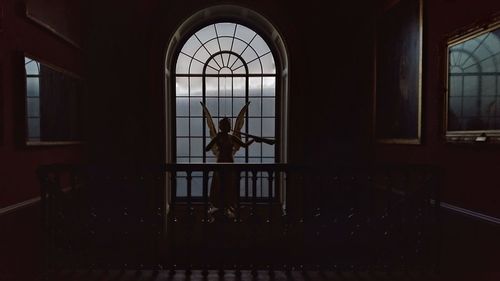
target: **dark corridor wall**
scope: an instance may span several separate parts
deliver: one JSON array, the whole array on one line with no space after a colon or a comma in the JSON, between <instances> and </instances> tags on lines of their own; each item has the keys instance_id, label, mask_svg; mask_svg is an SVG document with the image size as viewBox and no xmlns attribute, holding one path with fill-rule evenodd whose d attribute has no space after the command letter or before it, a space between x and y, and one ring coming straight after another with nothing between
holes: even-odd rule
<instances>
[{"instance_id":1,"label":"dark corridor wall","mask_svg":"<svg viewBox=\"0 0 500 281\"><path fill-rule=\"evenodd\" d=\"M281 33L288 49L290 61L290 119L289 138L290 144L289 159L293 162L327 163L365 159L368 146L369 106L371 78L372 7L368 5L362 9L348 1L326 7L321 1L309 1L305 4L292 1L258 1L223 2L240 5L254 10L270 20ZM92 161L165 162L165 135L164 58L168 41L180 24L191 15L205 7L221 4L221 1L93 1L90 5L90 29L87 40L86 69L92 102L89 150Z\"/></svg>"},{"instance_id":2,"label":"dark corridor wall","mask_svg":"<svg viewBox=\"0 0 500 281\"><path fill-rule=\"evenodd\" d=\"M33 146L29 147L25 145L24 92L24 61L23 54L27 53L39 59L77 74L81 74L83 69L82 57L82 51L26 17L23 0L5 0L0 3L2 9L0 33L0 186L0 208L34 198L39 195L39 187L35 172L37 167L42 164L58 162L74 162L82 160L82 146Z\"/></svg>"},{"instance_id":3,"label":"dark corridor wall","mask_svg":"<svg viewBox=\"0 0 500 281\"><path fill-rule=\"evenodd\" d=\"M429 0L424 2L423 86L423 117L422 138L423 144L418 146L398 145L378 145L375 150L376 161L385 162L410 163L430 163L443 168L444 174L442 193L442 200L454 205L500 218L500 193L498 177L498 170L500 166L500 147L496 145L473 144L469 145L445 144L443 136L443 116L445 96L444 90L445 52L445 44L447 35L475 22L485 20L494 14L500 12L500 1L488 0L473 2L466 0Z\"/></svg>"}]
</instances>

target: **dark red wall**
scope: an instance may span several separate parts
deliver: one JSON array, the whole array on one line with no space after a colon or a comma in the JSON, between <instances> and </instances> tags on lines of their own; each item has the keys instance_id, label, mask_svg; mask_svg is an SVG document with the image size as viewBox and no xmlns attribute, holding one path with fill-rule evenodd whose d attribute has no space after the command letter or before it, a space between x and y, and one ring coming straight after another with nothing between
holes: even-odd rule
<instances>
[{"instance_id":1,"label":"dark red wall","mask_svg":"<svg viewBox=\"0 0 500 281\"><path fill-rule=\"evenodd\" d=\"M500 217L500 184L498 180L498 173L500 166L500 146L494 145L473 144L469 145L445 144L443 137L443 118L445 95L444 90L445 52L445 44L447 35L475 22L488 19L492 14L500 12L500 1L488 0L471 2L467 0L426 0L424 5L423 86L423 110L422 145L415 146L409 145L377 145L375 152L376 159L381 162L418 163L430 163L443 168L445 174L442 192L442 200L453 205L494 216Z\"/></svg>"},{"instance_id":2,"label":"dark red wall","mask_svg":"<svg viewBox=\"0 0 500 281\"><path fill-rule=\"evenodd\" d=\"M82 75L82 51L63 40L44 28L25 17L23 1L15 0L3 0L3 10L2 29L0 33L0 70L1 75L0 96L0 208L39 196L39 187L35 172L37 167L42 164L57 162L75 162L81 160L82 154L82 146L46 146L28 147L24 145L25 122L24 117L24 62L23 53L28 53L44 61Z\"/></svg>"}]
</instances>

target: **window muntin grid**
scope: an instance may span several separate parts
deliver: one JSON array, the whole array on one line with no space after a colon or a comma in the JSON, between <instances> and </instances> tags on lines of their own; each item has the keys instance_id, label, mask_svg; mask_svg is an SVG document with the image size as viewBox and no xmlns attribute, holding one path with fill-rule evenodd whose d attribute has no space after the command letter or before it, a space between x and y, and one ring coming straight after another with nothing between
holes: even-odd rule
<instances>
[{"instance_id":1,"label":"window muntin grid","mask_svg":"<svg viewBox=\"0 0 500 281\"><path fill-rule=\"evenodd\" d=\"M40 128L40 63L37 61L25 56L26 91L26 105L27 127L27 136L30 141L37 141L41 139Z\"/></svg>"},{"instance_id":2,"label":"window muntin grid","mask_svg":"<svg viewBox=\"0 0 500 281\"><path fill-rule=\"evenodd\" d=\"M500 90L499 86L500 80L500 27L462 41L449 47L448 54L448 119L447 130L452 132L455 131L479 131L500 130Z\"/></svg>"},{"instance_id":3,"label":"window muntin grid","mask_svg":"<svg viewBox=\"0 0 500 281\"><path fill-rule=\"evenodd\" d=\"M220 117L229 117L234 125L239 110L249 101L250 105L242 131L272 139L276 138L277 125L276 107L277 109L276 90L277 79L274 57L269 47L263 38L251 29L239 24L225 22L212 24L201 29L187 39L178 56L175 69L176 95L176 116L175 121L176 131L176 159L178 163L187 163L200 162L215 163L215 156L210 152L205 152L204 149L210 140L208 129L204 120L200 101L208 107L217 128ZM254 143L247 149L242 148L235 154L235 163L276 163L278 147L260 143ZM267 197L269 193L267 175L258 174L257 197ZM243 198L252 196L252 185L250 175L242 175L240 193ZM202 174L193 173L192 194L195 198L202 195ZM187 183L184 173L178 173L176 195L180 197L186 197ZM243 141L249 140L243 136Z\"/></svg>"}]
</instances>

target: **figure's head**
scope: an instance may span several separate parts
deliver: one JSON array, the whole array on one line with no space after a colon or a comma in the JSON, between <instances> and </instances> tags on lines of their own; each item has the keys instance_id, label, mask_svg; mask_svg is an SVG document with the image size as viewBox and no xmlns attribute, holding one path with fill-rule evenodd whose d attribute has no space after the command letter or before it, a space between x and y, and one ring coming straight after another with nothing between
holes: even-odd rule
<instances>
[{"instance_id":1,"label":"figure's head","mask_svg":"<svg viewBox=\"0 0 500 281\"><path fill-rule=\"evenodd\" d=\"M219 127L220 131L225 132L223 133L228 133L231 129L231 123L229 118L225 117L219 121Z\"/></svg>"}]
</instances>

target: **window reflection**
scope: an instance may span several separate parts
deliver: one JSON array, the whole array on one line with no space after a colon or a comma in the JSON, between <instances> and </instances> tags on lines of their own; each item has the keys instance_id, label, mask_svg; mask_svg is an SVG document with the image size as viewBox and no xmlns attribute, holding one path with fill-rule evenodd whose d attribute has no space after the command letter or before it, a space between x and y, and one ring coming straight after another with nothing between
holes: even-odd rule
<instances>
[{"instance_id":1,"label":"window reflection","mask_svg":"<svg viewBox=\"0 0 500 281\"><path fill-rule=\"evenodd\" d=\"M500 29L495 29L452 45L449 49L448 104L448 131L494 130L500 129L500 125L498 121L500 117L499 109L500 57Z\"/></svg>"}]
</instances>

